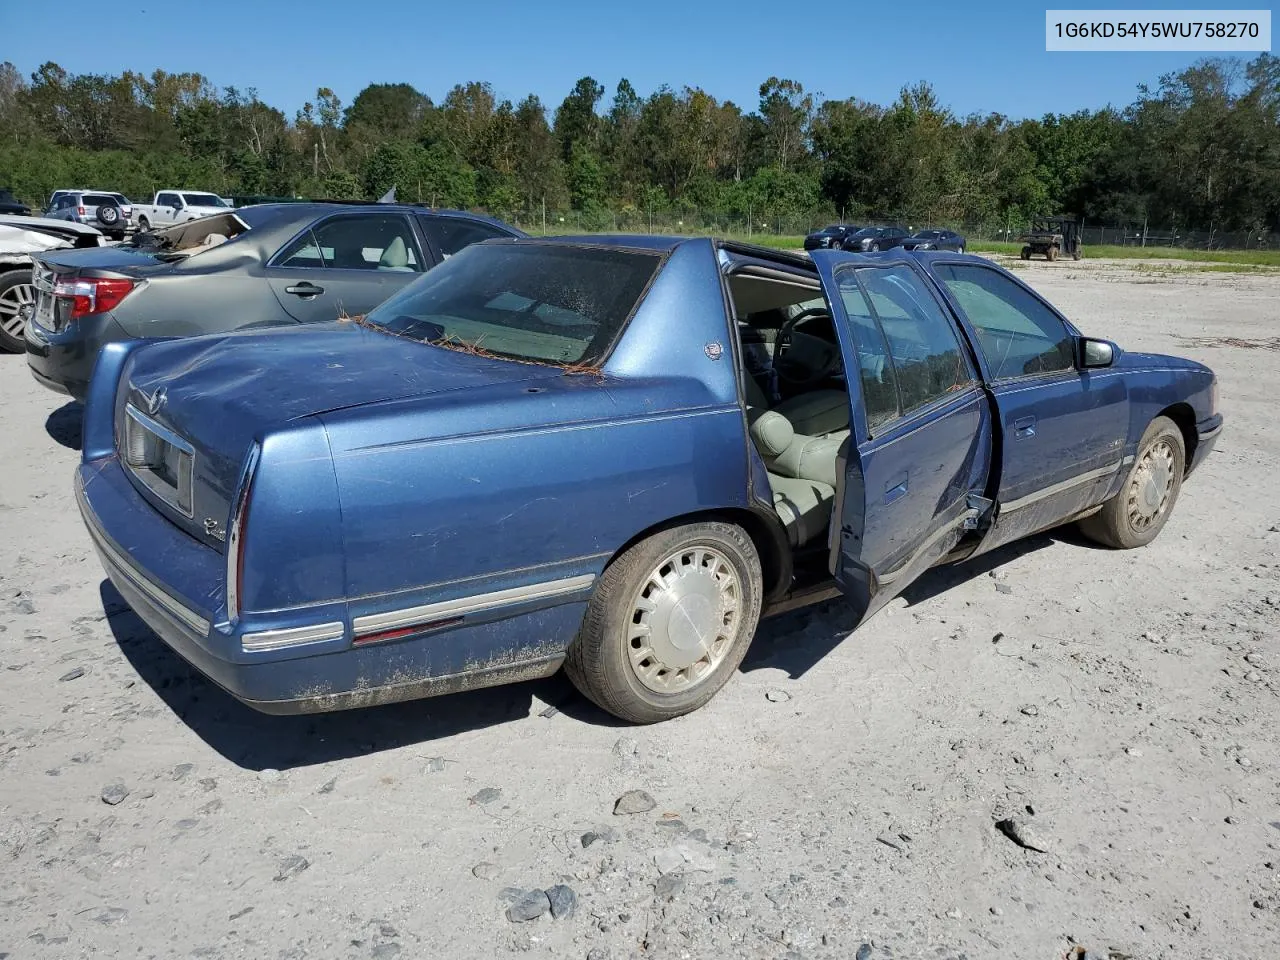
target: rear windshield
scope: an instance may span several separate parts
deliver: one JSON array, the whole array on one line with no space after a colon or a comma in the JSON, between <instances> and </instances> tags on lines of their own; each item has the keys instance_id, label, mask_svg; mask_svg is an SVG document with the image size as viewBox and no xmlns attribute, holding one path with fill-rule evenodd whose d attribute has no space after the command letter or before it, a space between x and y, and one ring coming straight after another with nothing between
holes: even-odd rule
<instances>
[{"instance_id":1,"label":"rear windshield","mask_svg":"<svg viewBox=\"0 0 1280 960\"><path fill-rule=\"evenodd\" d=\"M83 198L83 203L88 206L117 205L118 201L114 196L102 194L86 194Z\"/></svg>"},{"instance_id":2,"label":"rear windshield","mask_svg":"<svg viewBox=\"0 0 1280 960\"><path fill-rule=\"evenodd\" d=\"M538 243L490 242L468 246L371 312L366 321L398 335L443 346L529 361L568 365L596 365L602 361L662 262L659 253Z\"/></svg>"},{"instance_id":3,"label":"rear windshield","mask_svg":"<svg viewBox=\"0 0 1280 960\"><path fill-rule=\"evenodd\" d=\"M182 193L187 205L196 206L226 207L229 205L219 197L215 195L206 193Z\"/></svg>"}]
</instances>

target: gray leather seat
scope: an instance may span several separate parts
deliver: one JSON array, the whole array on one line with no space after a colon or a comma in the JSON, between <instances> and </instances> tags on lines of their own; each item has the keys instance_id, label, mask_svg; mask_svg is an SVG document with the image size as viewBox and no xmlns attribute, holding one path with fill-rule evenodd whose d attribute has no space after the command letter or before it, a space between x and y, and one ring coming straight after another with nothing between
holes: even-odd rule
<instances>
[{"instance_id":1,"label":"gray leather seat","mask_svg":"<svg viewBox=\"0 0 1280 960\"><path fill-rule=\"evenodd\" d=\"M830 521L837 483L837 462L840 448L848 434L848 429L817 437L797 433L788 418L775 409L755 414L750 429L752 439L765 462L772 491L774 507L787 530L792 546L800 546L825 534Z\"/></svg>"}]
</instances>

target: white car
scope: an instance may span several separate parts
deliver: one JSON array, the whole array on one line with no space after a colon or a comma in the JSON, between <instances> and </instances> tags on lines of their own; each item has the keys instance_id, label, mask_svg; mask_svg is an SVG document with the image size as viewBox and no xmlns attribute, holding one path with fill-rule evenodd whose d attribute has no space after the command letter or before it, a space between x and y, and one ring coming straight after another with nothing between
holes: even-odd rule
<instances>
[{"instance_id":1,"label":"white car","mask_svg":"<svg viewBox=\"0 0 1280 960\"><path fill-rule=\"evenodd\" d=\"M35 305L35 291L33 283L31 254L57 249L101 246L105 240L102 232L92 226L65 220L13 215L0 215L0 352L20 352L24 349L23 328L27 315Z\"/></svg>"}]
</instances>

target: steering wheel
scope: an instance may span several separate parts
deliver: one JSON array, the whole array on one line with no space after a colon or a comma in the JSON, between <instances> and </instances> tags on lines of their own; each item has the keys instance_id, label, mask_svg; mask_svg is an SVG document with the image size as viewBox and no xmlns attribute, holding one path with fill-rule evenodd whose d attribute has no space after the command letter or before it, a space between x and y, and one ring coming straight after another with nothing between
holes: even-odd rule
<instances>
[{"instance_id":1,"label":"steering wheel","mask_svg":"<svg viewBox=\"0 0 1280 960\"><path fill-rule=\"evenodd\" d=\"M793 387L805 388L814 386L837 372L842 364L839 346L815 336L796 331L796 327L801 323L816 316L831 317L826 307L813 307L805 310L785 322L780 329L775 342L773 365L780 379Z\"/></svg>"}]
</instances>

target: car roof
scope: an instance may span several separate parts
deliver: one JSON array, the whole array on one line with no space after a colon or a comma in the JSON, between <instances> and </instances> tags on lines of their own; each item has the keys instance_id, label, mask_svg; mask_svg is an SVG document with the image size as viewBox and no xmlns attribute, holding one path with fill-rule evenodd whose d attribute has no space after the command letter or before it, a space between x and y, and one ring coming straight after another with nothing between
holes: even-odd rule
<instances>
[{"instance_id":1,"label":"car roof","mask_svg":"<svg viewBox=\"0 0 1280 960\"><path fill-rule=\"evenodd\" d=\"M489 224L503 230L517 230L512 225L492 216L474 214L467 210L450 210L445 207L436 207L419 204L375 204L369 201L347 200L298 200L294 201L272 202L268 204L247 204L235 209L245 210L255 207L262 209L272 206L277 215L289 215L289 219L306 220L341 210L373 214L384 214L389 211L405 214L418 214L422 216L447 216Z\"/></svg>"}]
</instances>

